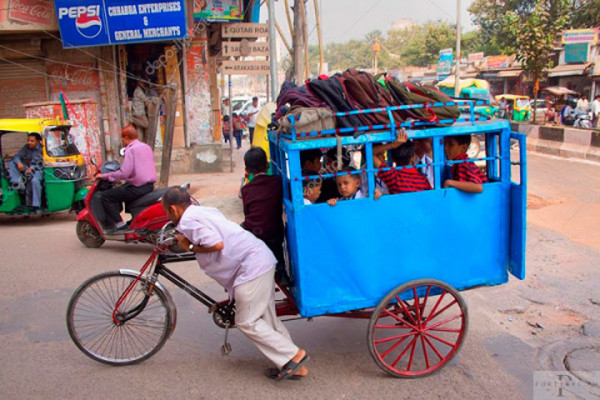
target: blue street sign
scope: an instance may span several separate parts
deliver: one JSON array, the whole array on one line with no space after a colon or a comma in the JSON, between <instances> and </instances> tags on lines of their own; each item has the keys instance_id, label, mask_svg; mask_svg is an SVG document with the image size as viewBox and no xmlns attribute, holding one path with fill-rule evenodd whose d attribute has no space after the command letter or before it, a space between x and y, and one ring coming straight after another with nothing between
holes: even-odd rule
<instances>
[{"instance_id":1,"label":"blue street sign","mask_svg":"<svg viewBox=\"0 0 600 400\"><path fill-rule=\"evenodd\" d=\"M185 37L187 32L185 0L161 1L107 0L55 0L55 6L59 27L64 48L123 44L127 43L161 41L181 39Z\"/></svg>"}]
</instances>

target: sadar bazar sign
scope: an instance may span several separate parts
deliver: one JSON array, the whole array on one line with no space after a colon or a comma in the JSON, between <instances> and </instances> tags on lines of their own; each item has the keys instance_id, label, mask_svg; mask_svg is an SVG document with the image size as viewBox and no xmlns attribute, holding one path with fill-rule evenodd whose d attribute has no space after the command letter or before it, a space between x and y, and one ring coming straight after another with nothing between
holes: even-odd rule
<instances>
[{"instance_id":1,"label":"sadar bazar sign","mask_svg":"<svg viewBox=\"0 0 600 400\"><path fill-rule=\"evenodd\" d=\"M55 8L64 48L108 45L141 42L160 41L182 39L186 34L186 19L185 0L165 1L146 1L100 0L83 2L79 0L55 0Z\"/></svg>"}]
</instances>

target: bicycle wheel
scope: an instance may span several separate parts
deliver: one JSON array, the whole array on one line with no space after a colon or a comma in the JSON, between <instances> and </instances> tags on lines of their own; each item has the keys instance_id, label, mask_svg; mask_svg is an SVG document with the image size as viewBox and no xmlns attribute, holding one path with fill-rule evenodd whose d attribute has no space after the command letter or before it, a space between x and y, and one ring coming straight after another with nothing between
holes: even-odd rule
<instances>
[{"instance_id":1,"label":"bicycle wheel","mask_svg":"<svg viewBox=\"0 0 600 400\"><path fill-rule=\"evenodd\" d=\"M468 327L468 313L466 304L457 290L439 280L423 279L404 284L391 291L380 303L373 313L368 327L368 343L371 356L380 368L391 375L402 378L415 378L429 375L441 369L457 354L464 340Z\"/></svg>"},{"instance_id":2,"label":"bicycle wheel","mask_svg":"<svg viewBox=\"0 0 600 400\"><path fill-rule=\"evenodd\" d=\"M113 310L120 297L137 277L137 273L125 271L111 271L92 277L81 285L74 293L69 303L67 313L67 323L69 335L80 350L88 356L97 361L111 365L128 365L140 362L152 356L162 347L170 335L175 325L176 312L171 297L156 284L153 293L143 310L136 317L117 325L113 320ZM139 305L144 297L143 282L138 282L120 306L118 315L122 315Z\"/></svg>"}]
</instances>

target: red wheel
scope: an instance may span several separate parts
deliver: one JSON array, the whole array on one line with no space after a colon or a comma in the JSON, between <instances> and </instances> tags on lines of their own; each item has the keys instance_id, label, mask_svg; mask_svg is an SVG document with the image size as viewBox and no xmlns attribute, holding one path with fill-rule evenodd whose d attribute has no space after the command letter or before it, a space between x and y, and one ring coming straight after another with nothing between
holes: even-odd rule
<instances>
[{"instance_id":1,"label":"red wheel","mask_svg":"<svg viewBox=\"0 0 600 400\"><path fill-rule=\"evenodd\" d=\"M391 291L380 303L371 316L368 331L368 344L371 355L379 367L393 376L404 378L414 378L429 375L440 369L456 355L462 344L468 328L468 317L467 306L457 290L442 282L436 280L424 279L403 284Z\"/></svg>"}]
</instances>

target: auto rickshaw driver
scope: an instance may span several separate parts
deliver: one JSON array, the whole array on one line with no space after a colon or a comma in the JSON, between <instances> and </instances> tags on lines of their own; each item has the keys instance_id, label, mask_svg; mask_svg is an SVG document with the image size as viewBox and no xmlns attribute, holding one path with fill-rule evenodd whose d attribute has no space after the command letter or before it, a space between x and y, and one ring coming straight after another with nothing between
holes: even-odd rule
<instances>
[{"instance_id":1,"label":"auto rickshaw driver","mask_svg":"<svg viewBox=\"0 0 600 400\"><path fill-rule=\"evenodd\" d=\"M31 205L36 213L40 213L43 173L43 157L40 134L32 132L28 134L27 144L15 155L9 164L9 179L11 184L15 190L22 192L28 191L31 195Z\"/></svg>"}]
</instances>

